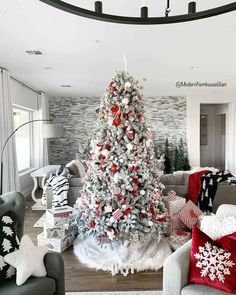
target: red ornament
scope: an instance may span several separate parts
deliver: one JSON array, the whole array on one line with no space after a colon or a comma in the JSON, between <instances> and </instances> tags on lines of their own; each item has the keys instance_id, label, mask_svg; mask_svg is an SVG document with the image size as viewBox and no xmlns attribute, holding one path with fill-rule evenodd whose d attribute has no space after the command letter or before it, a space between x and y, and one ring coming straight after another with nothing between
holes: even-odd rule
<instances>
[{"instance_id":1,"label":"red ornament","mask_svg":"<svg viewBox=\"0 0 236 295\"><path fill-rule=\"evenodd\" d=\"M126 204L126 199L124 198L122 198L121 203L122 205Z\"/></svg>"},{"instance_id":2,"label":"red ornament","mask_svg":"<svg viewBox=\"0 0 236 295\"><path fill-rule=\"evenodd\" d=\"M134 176L133 179L133 183L137 185L138 187L140 183L139 182L138 177Z\"/></svg>"},{"instance_id":3,"label":"red ornament","mask_svg":"<svg viewBox=\"0 0 236 295\"><path fill-rule=\"evenodd\" d=\"M138 167L134 165L129 168L131 172L132 171L137 171L138 169Z\"/></svg>"},{"instance_id":4,"label":"red ornament","mask_svg":"<svg viewBox=\"0 0 236 295\"><path fill-rule=\"evenodd\" d=\"M110 152L111 146L108 144L106 144L105 147L105 149L109 150Z\"/></svg>"},{"instance_id":5,"label":"red ornament","mask_svg":"<svg viewBox=\"0 0 236 295\"><path fill-rule=\"evenodd\" d=\"M126 215L130 214L131 210L132 209L128 208L123 212L124 214L124 215L128 216Z\"/></svg>"},{"instance_id":6,"label":"red ornament","mask_svg":"<svg viewBox=\"0 0 236 295\"><path fill-rule=\"evenodd\" d=\"M114 119L112 125L117 127L121 124L121 120L119 115L115 120Z\"/></svg>"},{"instance_id":7,"label":"red ornament","mask_svg":"<svg viewBox=\"0 0 236 295\"><path fill-rule=\"evenodd\" d=\"M146 214L142 213L141 212L140 217L142 219L144 219L148 216Z\"/></svg>"},{"instance_id":8,"label":"red ornament","mask_svg":"<svg viewBox=\"0 0 236 295\"><path fill-rule=\"evenodd\" d=\"M111 169L110 167L111 172L116 173L118 171L117 166L118 165L112 164Z\"/></svg>"},{"instance_id":9,"label":"red ornament","mask_svg":"<svg viewBox=\"0 0 236 295\"><path fill-rule=\"evenodd\" d=\"M90 221L88 225L89 225L90 228L94 228L95 226L95 221L91 220L93 221Z\"/></svg>"},{"instance_id":10,"label":"red ornament","mask_svg":"<svg viewBox=\"0 0 236 295\"><path fill-rule=\"evenodd\" d=\"M162 218L156 218L157 221L162 222L166 222L168 219L164 217L160 217Z\"/></svg>"},{"instance_id":11,"label":"red ornament","mask_svg":"<svg viewBox=\"0 0 236 295\"><path fill-rule=\"evenodd\" d=\"M112 113L117 113L119 111L119 107L116 105L114 105L114 107L113 105L111 109Z\"/></svg>"}]
</instances>

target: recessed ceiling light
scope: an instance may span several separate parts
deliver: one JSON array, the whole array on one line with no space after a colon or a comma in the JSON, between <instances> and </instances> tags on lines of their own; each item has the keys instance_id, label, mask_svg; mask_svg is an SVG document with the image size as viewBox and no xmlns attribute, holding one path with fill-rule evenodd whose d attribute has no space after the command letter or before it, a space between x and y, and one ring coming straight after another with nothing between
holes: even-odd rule
<instances>
[{"instance_id":1,"label":"recessed ceiling light","mask_svg":"<svg viewBox=\"0 0 236 295\"><path fill-rule=\"evenodd\" d=\"M52 68L50 67L44 67L44 70L52 70Z\"/></svg>"},{"instance_id":2,"label":"recessed ceiling light","mask_svg":"<svg viewBox=\"0 0 236 295\"><path fill-rule=\"evenodd\" d=\"M69 88L73 86L70 85L64 84L66 85L61 85L62 88Z\"/></svg>"},{"instance_id":3,"label":"recessed ceiling light","mask_svg":"<svg viewBox=\"0 0 236 295\"><path fill-rule=\"evenodd\" d=\"M43 53L39 50L25 50L25 54L26 53L29 55L42 55Z\"/></svg>"},{"instance_id":4,"label":"recessed ceiling light","mask_svg":"<svg viewBox=\"0 0 236 295\"><path fill-rule=\"evenodd\" d=\"M197 66L192 66L190 69L194 70L198 70L200 68Z\"/></svg>"},{"instance_id":5,"label":"recessed ceiling light","mask_svg":"<svg viewBox=\"0 0 236 295\"><path fill-rule=\"evenodd\" d=\"M94 41L96 42L94 43L99 43L101 41L98 39Z\"/></svg>"}]
</instances>

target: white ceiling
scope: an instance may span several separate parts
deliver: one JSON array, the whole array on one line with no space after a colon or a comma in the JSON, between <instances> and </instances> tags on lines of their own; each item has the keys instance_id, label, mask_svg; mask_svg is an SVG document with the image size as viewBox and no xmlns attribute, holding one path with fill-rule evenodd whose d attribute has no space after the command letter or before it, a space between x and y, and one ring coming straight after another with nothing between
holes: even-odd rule
<instances>
[{"instance_id":1,"label":"white ceiling","mask_svg":"<svg viewBox=\"0 0 236 295\"><path fill-rule=\"evenodd\" d=\"M236 11L227 14L203 20L179 24L147 26L141 26L114 24L92 20L69 14L47 5L37 0L0 0L0 66L8 69L12 75L40 90L44 91L52 95L62 95L97 96L101 95L115 70L120 70L124 68L122 56L125 51L128 62L128 71L140 80L146 77L147 81L143 82L145 95L149 96L186 94L198 92L205 94L236 95L236 64L235 60L236 44ZM128 15L138 15L142 0L103 0L104 12ZM226 82L229 87L209 89L198 89L176 88L176 81ZM147 0L150 10L150 15L160 16L164 14L166 1ZM197 0L197 10L211 8L233 2L220 0ZM173 1L171 15L186 13L188 1L184 0ZM67 0L71 3L77 3L86 8L92 8L94 1L88 0ZM30 56L25 54L25 50L33 50L38 49L43 52L43 56ZM61 88L60 84L71 84L72 88ZM199 70L192 70L191 66L198 66ZM44 69L49 66L51 70Z\"/></svg>"}]
</instances>

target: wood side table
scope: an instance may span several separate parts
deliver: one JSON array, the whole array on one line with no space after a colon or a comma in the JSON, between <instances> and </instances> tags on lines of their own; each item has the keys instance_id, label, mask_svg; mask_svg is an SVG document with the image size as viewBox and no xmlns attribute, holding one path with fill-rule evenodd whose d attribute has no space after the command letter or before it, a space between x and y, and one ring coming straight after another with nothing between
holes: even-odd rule
<instances>
[{"instance_id":1,"label":"wood side table","mask_svg":"<svg viewBox=\"0 0 236 295\"><path fill-rule=\"evenodd\" d=\"M34 186L32 192L32 199L33 199L35 203L32 207L32 210L46 210L46 206L43 206L41 203L41 198L36 198L35 193L38 188L38 178L42 178L42 188L44 188L46 180L46 179L51 173L56 172L59 168L60 170L61 165L48 165L46 166L41 168L31 173L31 177L32 177L34 182Z\"/></svg>"}]
</instances>

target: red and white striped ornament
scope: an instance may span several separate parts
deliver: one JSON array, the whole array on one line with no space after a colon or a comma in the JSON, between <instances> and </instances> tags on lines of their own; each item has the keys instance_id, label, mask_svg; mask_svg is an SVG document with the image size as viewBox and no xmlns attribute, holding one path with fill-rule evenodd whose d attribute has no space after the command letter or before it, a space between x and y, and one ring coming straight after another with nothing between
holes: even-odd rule
<instances>
[{"instance_id":1,"label":"red and white striped ornament","mask_svg":"<svg viewBox=\"0 0 236 295\"><path fill-rule=\"evenodd\" d=\"M119 219L120 218L124 215L120 209L117 209L117 210L112 213L114 214L112 214L115 219Z\"/></svg>"}]
</instances>

